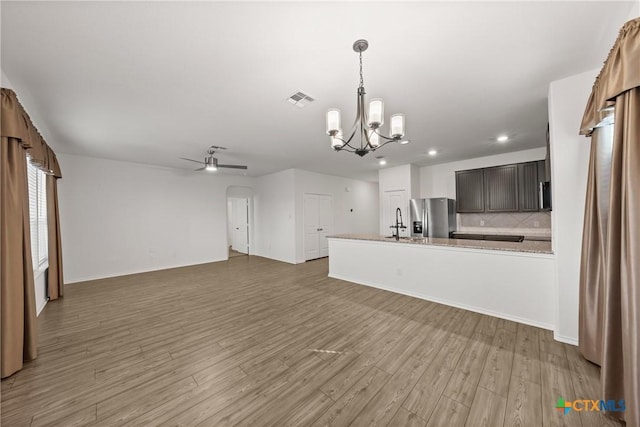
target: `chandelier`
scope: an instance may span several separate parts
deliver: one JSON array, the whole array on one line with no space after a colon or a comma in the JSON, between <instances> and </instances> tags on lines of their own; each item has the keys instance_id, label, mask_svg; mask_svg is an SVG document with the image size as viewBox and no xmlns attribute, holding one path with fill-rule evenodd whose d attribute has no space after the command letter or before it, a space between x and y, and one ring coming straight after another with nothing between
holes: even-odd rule
<instances>
[{"instance_id":1,"label":"chandelier","mask_svg":"<svg viewBox=\"0 0 640 427\"><path fill-rule=\"evenodd\" d=\"M357 108L356 117L352 127L345 140L341 128L341 111L337 109L329 109L326 116L327 132L331 140L331 147L337 151L346 151L362 156L374 151L391 142L408 143L408 140L403 140L405 132L405 119L404 114L395 114L390 117L390 128L389 137L381 134L380 130L384 123L384 104L382 99L376 98L369 101L368 108L368 114L365 108L365 92L363 80L362 61L362 53L368 49L368 40L361 39L353 43L353 50L359 54L360 74L360 82L357 92ZM354 139L357 133L360 137L360 143L356 146Z\"/></svg>"}]
</instances>

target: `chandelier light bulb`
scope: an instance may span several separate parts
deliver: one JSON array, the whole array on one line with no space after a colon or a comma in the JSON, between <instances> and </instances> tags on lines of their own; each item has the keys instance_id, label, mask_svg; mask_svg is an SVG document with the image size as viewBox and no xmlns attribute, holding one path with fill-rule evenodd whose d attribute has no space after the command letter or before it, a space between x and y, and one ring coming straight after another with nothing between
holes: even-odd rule
<instances>
[{"instance_id":1,"label":"chandelier light bulb","mask_svg":"<svg viewBox=\"0 0 640 427\"><path fill-rule=\"evenodd\" d=\"M331 144L332 148L337 149L338 149L344 145L344 142L342 141L343 135L341 130L338 130L335 136L331 136Z\"/></svg>"},{"instance_id":2,"label":"chandelier light bulb","mask_svg":"<svg viewBox=\"0 0 640 427\"><path fill-rule=\"evenodd\" d=\"M374 130L370 130L368 135L369 141L370 146L376 148L380 146L380 141L379 136Z\"/></svg>"},{"instance_id":3,"label":"chandelier light bulb","mask_svg":"<svg viewBox=\"0 0 640 427\"><path fill-rule=\"evenodd\" d=\"M329 109L327 112L327 134L331 135L336 133L340 131L341 127L341 113L339 109Z\"/></svg>"},{"instance_id":4,"label":"chandelier light bulb","mask_svg":"<svg viewBox=\"0 0 640 427\"><path fill-rule=\"evenodd\" d=\"M390 119L390 134L391 138L395 139L399 139L405 136L405 119L404 114L393 114Z\"/></svg>"},{"instance_id":5,"label":"chandelier light bulb","mask_svg":"<svg viewBox=\"0 0 640 427\"><path fill-rule=\"evenodd\" d=\"M373 129L380 127L384 124L384 105L383 100L379 98L374 98L369 103L368 126Z\"/></svg>"}]
</instances>

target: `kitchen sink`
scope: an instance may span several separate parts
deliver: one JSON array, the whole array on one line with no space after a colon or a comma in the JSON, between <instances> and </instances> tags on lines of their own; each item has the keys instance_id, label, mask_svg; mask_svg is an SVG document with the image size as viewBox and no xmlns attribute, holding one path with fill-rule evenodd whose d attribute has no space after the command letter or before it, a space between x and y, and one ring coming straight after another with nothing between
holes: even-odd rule
<instances>
[{"instance_id":1,"label":"kitchen sink","mask_svg":"<svg viewBox=\"0 0 640 427\"><path fill-rule=\"evenodd\" d=\"M423 240L423 238L411 237L400 237L399 240L402 241L419 241ZM395 240L396 239L395 236L386 236L383 238L387 239L391 239Z\"/></svg>"}]
</instances>

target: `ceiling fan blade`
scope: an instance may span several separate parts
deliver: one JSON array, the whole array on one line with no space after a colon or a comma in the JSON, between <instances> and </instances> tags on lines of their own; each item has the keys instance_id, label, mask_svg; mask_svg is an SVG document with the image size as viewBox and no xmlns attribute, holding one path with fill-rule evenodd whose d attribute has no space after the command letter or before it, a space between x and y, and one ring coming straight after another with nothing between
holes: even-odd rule
<instances>
[{"instance_id":1,"label":"ceiling fan blade","mask_svg":"<svg viewBox=\"0 0 640 427\"><path fill-rule=\"evenodd\" d=\"M201 164L205 164L204 162L198 161L192 159L184 158L179 158L181 159L194 162Z\"/></svg>"},{"instance_id":2,"label":"ceiling fan blade","mask_svg":"<svg viewBox=\"0 0 640 427\"><path fill-rule=\"evenodd\" d=\"M210 146L211 149L221 150L225 150L227 149L226 147L211 145L213 146Z\"/></svg>"},{"instance_id":3,"label":"ceiling fan blade","mask_svg":"<svg viewBox=\"0 0 640 427\"><path fill-rule=\"evenodd\" d=\"M243 165L229 165L217 164L218 168L225 168L240 169L244 169L244 170L248 169L248 167Z\"/></svg>"},{"instance_id":4,"label":"ceiling fan blade","mask_svg":"<svg viewBox=\"0 0 640 427\"><path fill-rule=\"evenodd\" d=\"M206 167L202 167L202 168L195 169L194 171L201 171L205 169L206 169Z\"/></svg>"}]
</instances>

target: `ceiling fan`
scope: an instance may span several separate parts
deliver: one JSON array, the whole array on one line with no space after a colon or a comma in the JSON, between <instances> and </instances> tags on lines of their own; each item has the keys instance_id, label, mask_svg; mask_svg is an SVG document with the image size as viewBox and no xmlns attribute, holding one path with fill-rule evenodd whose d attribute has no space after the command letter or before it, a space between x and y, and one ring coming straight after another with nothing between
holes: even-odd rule
<instances>
[{"instance_id":1,"label":"ceiling fan","mask_svg":"<svg viewBox=\"0 0 640 427\"><path fill-rule=\"evenodd\" d=\"M245 170L249 168L244 165L231 165L219 164L217 158L213 157L214 153L219 150L226 150L226 147L214 146L210 146L207 151L208 155L204 158L204 162L186 158L179 158L181 159L198 163L205 166L194 170L197 171L205 170L210 171L216 171L220 168L241 169Z\"/></svg>"}]
</instances>

